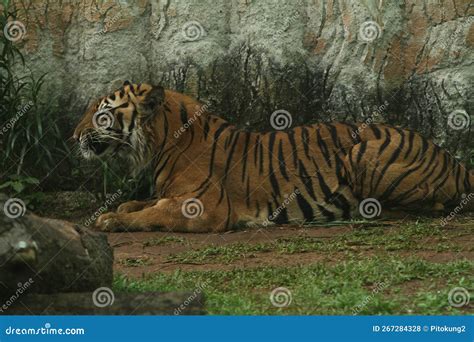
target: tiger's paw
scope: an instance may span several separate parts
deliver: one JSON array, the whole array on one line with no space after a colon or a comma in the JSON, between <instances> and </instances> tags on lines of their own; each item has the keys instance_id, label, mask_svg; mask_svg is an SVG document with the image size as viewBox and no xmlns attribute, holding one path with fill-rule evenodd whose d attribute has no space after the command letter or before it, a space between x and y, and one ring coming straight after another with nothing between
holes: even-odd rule
<instances>
[{"instance_id":1,"label":"tiger's paw","mask_svg":"<svg viewBox=\"0 0 474 342\"><path fill-rule=\"evenodd\" d=\"M115 232L122 231L126 230L126 228L122 221L121 221L119 217L120 215L116 213L106 213L101 215L100 215L96 222L96 227L102 231L105 232Z\"/></svg>"},{"instance_id":2,"label":"tiger's paw","mask_svg":"<svg viewBox=\"0 0 474 342\"><path fill-rule=\"evenodd\" d=\"M143 204L141 202L135 201L128 201L130 202L121 203L123 204L119 205L116 212L119 213L128 213L137 211L143 208Z\"/></svg>"}]
</instances>

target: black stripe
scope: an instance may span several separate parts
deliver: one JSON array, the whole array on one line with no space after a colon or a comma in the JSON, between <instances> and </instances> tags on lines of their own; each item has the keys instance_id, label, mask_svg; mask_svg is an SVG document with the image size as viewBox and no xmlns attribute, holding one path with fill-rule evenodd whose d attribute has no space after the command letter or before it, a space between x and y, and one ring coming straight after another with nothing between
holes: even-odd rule
<instances>
[{"instance_id":1,"label":"black stripe","mask_svg":"<svg viewBox=\"0 0 474 342\"><path fill-rule=\"evenodd\" d=\"M343 154L346 154L345 148L338 137L337 130L333 125L329 124L325 125L329 128L329 131L335 147L341 150Z\"/></svg>"},{"instance_id":2,"label":"black stripe","mask_svg":"<svg viewBox=\"0 0 474 342\"><path fill-rule=\"evenodd\" d=\"M329 167L332 167L330 157L329 151L327 145L322 138L320 133L319 128L316 132L317 140L318 145L322 153L325 160Z\"/></svg>"},{"instance_id":3,"label":"black stripe","mask_svg":"<svg viewBox=\"0 0 474 342\"><path fill-rule=\"evenodd\" d=\"M400 131L399 131L401 135L401 141L398 146L392 154L390 158L386 164L385 165L381 172L381 174L375 186L374 191L377 191L377 189L385 174L385 173L390 166L396 161L400 154L405 144L405 135Z\"/></svg>"},{"instance_id":4,"label":"black stripe","mask_svg":"<svg viewBox=\"0 0 474 342\"><path fill-rule=\"evenodd\" d=\"M420 137L422 141L422 156L424 156L424 155L428 149L429 145L428 146L428 142L426 138L422 136L420 136Z\"/></svg>"},{"instance_id":5,"label":"black stripe","mask_svg":"<svg viewBox=\"0 0 474 342\"><path fill-rule=\"evenodd\" d=\"M294 136L294 132L293 130L287 132L289 138L290 144L292 148L292 152L294 168L296 169L297 167L298 156L297 151L296 144Z\"/></svg>"},{"instance_id":6,"label":"black stripe","mask_svg":"<svg viewBox=\"0 0 474 342\"><path fill-rule=\"evenodd\" d=\"M272 132L268 134L270 134L269 141L269 152L268 156L269 160L269 177L272 188L274 194L279 197L280 195L280 190L279 185L274 172L272 161L273 153L273 149L275 141L275 138L276 132Z\"/></svg>"},{"instance_id":7,"label":"black stripe","mask_svg":"<svg viewBox=\"0 0 474 342\"><path fill-rule=\"evenodd\" d=\"M298 188L295 187L295 190L294 190L297 195L296 200L297 198L297 203L304 217L305 221L309 221L313 220L314 216L314 213L312 208L308 201L307 201L301 193Z\"/></svg>"},{"instance_id":8,"label":"black stripe","mask_svg":"<svg viewBox=\"0 0 474 342\"><path fill-rule=\"evenodd\" d=\"M348 185L347 177L345 168L344 167L344 163L342 159L340 158L338 154L335 154L335 168L336 168L335 172L338 180L338 183L341 185Z\"/></svg>"},{"instance_id":9,"label":"black stripe","mask_svg":"<svg viewBox=\"0 0 474 342\"><path fill-rule=\"evenodd\" d=\"M324 179L319 170L317 170L316 173L318 179L319 185L324 194L324 198L326 202L330 202L331 196L332 198L332 193Z\"/></svg>"},{"instance_id":10,"label":"black stripe","mask_svg":"<svg viewBox=\"0 0 474 342\"><path fill-rule=\"evenodd\" d=\"M415 135L413 131L410 131L409 134L409 139L408 148L405 154L404 159L406 159L409 155L411 152L413 147L413 143L414 141Z\"/></svg>"},{"instance_id":11,"label":"black stripe","mask_svg":"<svg viewBox=\"0 0 474 342\"><path fill-rule=\"evenodd\" d=\"M254 148L254 164L256 167L257 163L258 151L260 143L260 134L257 134L256 137L256 142Z\"/></svg>"},{"instance_id":12,"label":"black stripe","mask_svg":"<svg viewBox=\"0 0 474 342\"><path fill-rule=\"evenodd\" d=\"M318 208L321 212L327 219L329 221L331 221L335 220L335 215L331 212L327 210L327 209L320 205L317 205Z\"/></svg>"},{"instance_id":13,"label":"black stripe","mask_svg":"<svg viewBox=\"0 0 474 342\"><path fill-rule=\"evenodd\" d=\"M246 173L247 162L248 152L248 148L250 140L251 134L250 132L246 131L245 134L245 140L243 152L242 172L242 174L241 181L244 182L244 180Z\"/></svg>"},{"instance_id":14,"label":"black stripe","mask_svg":"<svg viewBox=\"0 0 474 342\"><path fill-rule=\"evenodd\" d=\"M233 155L238 141L239 140L240 132L235 133L235 137L232 144L231 149L228 155L224 172L224 180L227 178Z\"/></svg>"},{"instance_id":15,"label":"black stripe","mask_svg":"<svg viewBox=\"0 0 474 342\"><path fill-rule=\"evenodd\" d=\"M314 201L317 201L314 191L311 178L306 171L304 165L301 160L297 160L299 161L299 176L301 179L307 191L311 197Z\"/></svg>"},{"instance_id":16,"label":"black stripe","mask_svg":"<svg viewBox=\"0 0 474 342\"><path fill-rule=\"evenodd\" d=\"M465 168L464 182L464 186L466 194L468 194L472 191L470 181L470 171Z\"/></svg>"},{"instance_id":17,"label":"black stripe","mask_svg":"<svg viewBox=\"0 0 474 342\"><path fill-rule=\"evenodd\" d=\"M282 142L282 140L280 140L279 143L278 154L278 158L280 171L282 175L285 179L287 181L289 181L289 177L287 173L285 161L283 153Z\"/></svg>"},{"instance_id":18,"label":"black stripe","mask_svg":"<svg viewBox=\"0 0 474 342\"><path fill-rule=\"evenodd\" d=\"M219 205L222 201L224 196L225 190L224 192L224 188L221 184L220 186L220 195L217 205Z\"/></svg>"},{"instance_id":19,"label":"black stripe","mask_svg":"<svg viewBox=\"0 0 474 342\"><path fill-rule=\"evenodd\" d=\"M195 197L199 199L209 188L211 184L209 181L202 189L201 188ZM218 205L222 199L221 197L219 200L219 201ZM223 188L221 185L221 189L223 190ZM221 195L222 197L222 192Z\"/></svg>"},{"instance_id":20,"label":"black stripe","mask_svg":"<svg viewBox=\"0 0 474 342\"><path fill-rule=\"evenodd\" d=\"M370 127L372 130L375 136L375 137L377 140L381 138L381 132L377 126L376 124L372 124L371 126L370 124Z\"/></svg>"},{"instance_id":21,"label":"black stripe","mask_svg":"<svg viewBox=\"0 0 474 342\"><path fill-rule=\"evenodd\" d=\"M201 183L197 189L199 189L203 187L209 181L212 176L214 169L214 163L216 151L218 143L218 140L220 136L225 129L230 126L230 124L226 122L225 122L218 127L214 134L210 160L208 174L207 178Z\"/></svg>"},{"instance_id":22,"label":"black stripe","mask_svg":"<svg viewBox=\"0 0 474 342\"><path fill-rule=\"evenodd\" d=\"M212 175L214 166L214 162L216 150L218 144L218 140L220 136L225 129L230 126L230 124L226 122L222 124L221 124L214 134L214 139L212 147L210 163L209 168L209 173L208 177L210 178Z\"/></svg>"},{"instance_id":23,"label":"black stripe","mask_svg":"<svg viewBox=\"0 0 474 342\"><path fill-rule=\"evenodd\" d=\"M367 147L367 143L368 142L364 141L359 144L359 151L357 157L357 164L359 164L364 153L365 153Z\"/></svg>"},{"instance_id":24,"label":"black stripe","mask_svg":"<svg viewBox=\"0 0 474 342\"><path fill-rule=\"evenodd\" d=\"M441 170L437 177L432 181L433 185L441 178L446 171L448 166L448 160L447 153L444 153L443 161L443 165Z\"/></svg>"},{"instance_id":25,"label":"black stripe","mask_svg":"<svg viewBox=\"0 0 474 342\"><path fill-rule=\"evenodd\" d=\"M164 116L164 120L163 131L164 129L163 135L163 139L161 143L160 147L157 153L154 158L157 158L157 162L158 161L162 158L162 154L166 145L168 135L169 127L168 118L166 114Z\"/></svg>"},{"instance_id":26,"label":"black stripe","mask_svg":"<svg viewBox=\"0 0 474 342\"><path fill-rule=\"evenodd\" d=\"M268 213L267 218L269 221L273 222L273 211L272 204L271 202L267 202L267 209Z\"/></svg>"},{"instance_id":27,"label":"black stripe","mask_svg":"<svg viewBox=\"0 0 474 342\"><path fill-rule=\"evenodd\" d=\"M454 161L455 177L456 193L459 194L463 191L460 190L461 186L461 167L459 163L453 158Z\"/></svg>"},{"instance_id":28,"label":"black stripe","mask_svg":"<svg viewBox=\"0 0 474 342\"><path fill-rule=\"evenodd\" d=\"M187 124L188 118L187 110L184 104L185 103L180 103L180 115L181 121L183 125Z\"/></svg>"},{"instance_id":29,"label":"black stripe","mask_svg":"<svg viewBox=\"0 0 474 342\"><path fill-rule=\"evenodd\" d=\"M305 154L307 158L310 158L309 151L309 135L307 130L305 127L301 127L301 137L304 149Z\"/></svg>"},{"instance_id":30,"label":"black stripe","mask_svg":"<svg viewBox=\"0 0 474 342\"><path fill-rule=\"evenodd\" d=\"M210 127L209 122L209 117L208 115L205 119L203 134L204 132L204 139L207 140L208 135Z\"/></svg>"},{"instance_id":31,"label":"black stripe","mask_svg":"<svg viewBox=\"0 0 474 342\"><path fill-rule=\"evenodd\" d=\"M385 129L386 137L384 141L381 145L378 152L378 156L380 157L383 152L387 147L391 141L391 136L389 131L387 128Z\"/></svg>"},{"instance_id":32,"label":"black stripe","mask_svg":"<svg viewBox=\"0 0 474 342\"><path fill-rule=\"evenodd\" d=\"M424 164L420 163L421 164L416 167L411 169L400 175L388 186L384 192L379 198L380 201L388 200L391 195L404 179L417 170Z\"/></svg>"},{"instance_id":33,"label":"black stripe","mask_svg":"<svg viewBox=\"0 0 474 342\"><path fill-rule=\"evenodd\" d=\"M425 173L429 168L432 164L436 157L439 149L436 145L433 145L433 148L430 159L426 166L423 170L422 173Z\"/></svg>"},{"instance_id":34,"label":"black stripe","mask_svg":"<svg viewBox=\"0 0 474 342\"><path fill-rule=\"evenodd\" d=\"M154 183L156 186L157 179L168 163L168 162L171 157L171 155L167 155L169 156L164 160L163 164L159 169L155 171Z\"/></svg>"}]
</instances>

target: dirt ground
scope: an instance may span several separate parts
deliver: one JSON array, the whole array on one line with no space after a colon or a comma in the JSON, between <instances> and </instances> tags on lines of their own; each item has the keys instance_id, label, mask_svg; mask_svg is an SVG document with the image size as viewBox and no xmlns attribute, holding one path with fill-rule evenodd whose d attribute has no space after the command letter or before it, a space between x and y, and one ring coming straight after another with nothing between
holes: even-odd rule
<instances>
[{"instance_id":1,"label":"dirt ground","mask_svg":"<svg viewBox=\"0 0 474 342\"><path fill-rule=\"evenodd\" d=\"M178 269L182 271L226 270L254 268L268 266L296 266L323 262L329 265L346 260L349 256L359 258L366 256L387 256L416 257L427 261L440 263L463 259L474 260L474 215L459 217L442 228L439 218L421 221L413 218L357 224L348 224L325 227L312 226L308 227L290 226L243 230L221 234L201 234L158 232L109 233L109 242L114 249L115 260L114 265L116 272L132 278L138 278L158 272L172 273ZM101 204L87 194L59 193L51 195L45 206L37 209L40 215L65 219L82 224Z\"/></svg>"},{"instance_id":2,"label":"dirt ground","mask_svg":"<svg viewBox=\"0 0 474 342\"><path fill-rule=\"evenodd\" d=\"M336 239L353 232L357 228L349 226L341 226L317 228L284 227L260 229L254 229L223 234L182 234L162 232L138 233L109 233L109 243L114 247L116 271L131 277L137 277L156 272L173 272L178 269L184 271L215 270L230 270L236 268L248 268L266 266L292 266L309 264L321 261L329 263L335 263L341 261L347 257L347 251L320 251L283 254L278 251L265 251L242 256L227 262L219 262L212 259L197 262L189 261L174 261L169 257L183 252L218 247L223 247L236 244L257 245L263 243L270 243L278 239L301 237L309 237L323 241ZM474 229L474 222L472 227L454 226L446 228L452 244L458 247L459 251L436 251L439 241L435 238L428 238L418 242L422 249L413 249L390 251L375 247L361 244L350 246L350 252L359 256L370 256L380 254L387 254L415 256L428 261L437 262L447 262L465 258L469 260L474 260L474 239L472 234ZM384 228L393 231L398 229L396 223L392 226ZM155 246L149 241L164 241Z\"/></svg>"}]
</instances>

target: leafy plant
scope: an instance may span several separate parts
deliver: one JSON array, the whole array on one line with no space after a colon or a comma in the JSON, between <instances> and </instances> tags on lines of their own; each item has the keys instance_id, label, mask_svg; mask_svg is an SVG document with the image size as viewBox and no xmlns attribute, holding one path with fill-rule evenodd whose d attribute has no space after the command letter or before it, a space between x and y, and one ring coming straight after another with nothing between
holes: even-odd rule
<instances>
[{"instance_id":1,"label":"leafy plant","mask_svg":"<svg viewBox=\"0 0 474 342\"><path fill-rule=\"evenodd\" d=\"M25 190L28 187L34 185L38 185L40 181L36 178L32 177L24 177L20 175L9 175L9 180L5 182L0 184L0 190L7 190L8 193L18 194Z\"/></svg>"},{"instance_id":2,"label":"leafy plant","mask_svg":"<svg viewBox=\"0 0 474 342\"><path fill-rule=\"evenodd\" d=\"M38 178L49 173L52 168L70 152L64 142L57 123L56 111L52 109L50 104L41 103L39 94L46 78L46 73L37 78L27 67L25 60L19 48L19 43L5 33L0 36L0 142L1 146L0 155L0 165L2 172L1 177L9 179L8 187L13 186L18 190L21 186L20 179L27 179ZM0 12L0 27L4 27L16 19L16 12L10 10L10 0L3 0L2 8Z\"/></svg>"}]
</instances>

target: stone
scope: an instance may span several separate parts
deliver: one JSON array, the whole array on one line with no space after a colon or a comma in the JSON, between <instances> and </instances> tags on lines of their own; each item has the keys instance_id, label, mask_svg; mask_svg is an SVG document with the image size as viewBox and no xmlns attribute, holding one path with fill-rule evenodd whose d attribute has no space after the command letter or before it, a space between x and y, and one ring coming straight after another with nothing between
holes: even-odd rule
<instances>
[{"instance_id":1,"label":"stone","mask_svg":"<svg viewBox=\"0 0 474 342\"><path fill-rule=\"evenodd\" d=\"M200 293L176 293L172 292L166 293L153 292L141 293L118 293L108 292L112 295L104 297L104 301L98 303L93 293L82 292L84 293L61 293L48 295L42 294L28 294L18 300L5 310L2 311L0 306L0 315L111 315L201 315L205 314L204 305L204 296Z\"/></svg>"},{"instance_id":2,"label":"stone","mask_svg":"<svg viewBox=\"0 0 474 342\"><path fill-rule=\"evenodd\" d=\"M471 98L474 75L473 60L473 9L468 1L352 1L316 0L276 1L226 0L180 1L170 0L58 2L44 5L32 0L14 0L11 7L17 11L19 20L25 23L26 33L19 45L24 51L28 65L38 75L47 72L46 84L41 95L46 102L56 104L60 115L69 114L67 131L76 123L89 101L108 92L110 84L116 79L156 83L191 95L209 103L211 111L242 127L248 126L260 130L270 129L269 119L272 112L283 108L291 113L294 125L318 121L341 120L367 120L377 108L386 107L376 120L416 129L462 158L469 158L474 148L471 129L473 112Z\"/></svg>"},{"instance_id":3,"label":"stone","mask_svg":"<svg viewBox=\"0 0 474 342\"><path fill-rule=\"evenodd\" d=\"M20 199L12 198L8 199L0 193L0 207L3 211L0 217L0 300L9 299L13 296L36 293L76 292L93 291L101 287L111 287L113 276L113 251L108 243L106 235L66 221L43 218L28 212L24 203Z\"/></svg>"}]
</instances>

